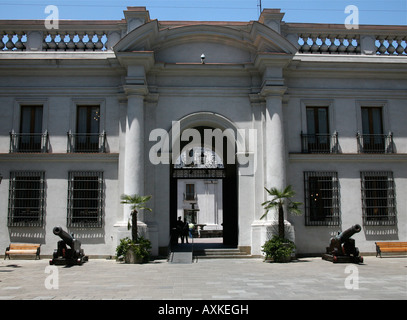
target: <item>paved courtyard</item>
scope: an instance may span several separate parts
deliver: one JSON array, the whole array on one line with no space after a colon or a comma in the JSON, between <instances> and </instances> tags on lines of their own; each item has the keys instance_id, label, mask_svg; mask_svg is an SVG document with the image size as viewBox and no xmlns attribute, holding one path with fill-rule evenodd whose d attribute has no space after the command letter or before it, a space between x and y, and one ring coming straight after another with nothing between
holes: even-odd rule
<instances>
[{"instance_id":1,"label":"paved courtyard","mask_svg":"<svg viewBox=\"0 0 407 320\"><path fill-rule=\"evenodd\" d=\"M302 258L297 261L286 264L267 263L259 259L202 259L190 264L170 264L165 260L158 260L142 265L130 265L103 259L91 259L81 266L66 267L62 266L49 266L47 259L36 260L0 260L0 299L6 300L15 299L24 299L28 300L43 299L53 300L80 299L92 300L109 299L188 300L192 299L213 300L306 299L388 299L407 300L407 258L387 258L365 257L364 265L342 264L334 264L318 258Z\"/></svg>"}]
</instances>

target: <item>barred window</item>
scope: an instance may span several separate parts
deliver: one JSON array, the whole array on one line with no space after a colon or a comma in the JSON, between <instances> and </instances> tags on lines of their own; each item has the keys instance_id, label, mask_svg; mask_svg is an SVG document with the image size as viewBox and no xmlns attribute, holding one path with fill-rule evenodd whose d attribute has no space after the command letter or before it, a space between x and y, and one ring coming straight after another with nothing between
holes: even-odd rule
<instances>
[{"instance_id":1,"label":"barred window","mask_svg":"<svg viewBox=\"0 0 407 320\"><path fill-rule=\"evenodd\" d=\"M305 215L305 224L308 226L336 226L340 224L339 196L337 172L304 172Z\"/></svg>"},{"instance_id":2,"label":"barred window","mask_svg":"<svg viewBox=\"0 0 407 320\"><path fill-rule=\"evenodd\" d=\"M396 225L395 191L393 176L393 172L381 171L376 172L372 171L367 172L361 172L362 209L363 219L364 225Z\"/></svg>"},{"instance_id":3,"label":"barred window","mask_svg":"<svg viewBox=\"0 0 407 320\"><path fill-rule=\"evenodd\" d=\"M9 198L8 223L8 227L21 226L43 226L45 210L45 172L39 171L10 171Z\"/></svg>"},{"instance_id":4,"label":"barred window","mask_svg":"<svg viewBox=\"0 0 407 320\"><path fill-rule=\"evenodd\" d=\"M76 171L74 172L69 172L68 189L68 201L67 224L68 227L102 227L103 205L103 187L104 183L103 176L103 172L80 172Z\"/></svg>"}]
</instances>

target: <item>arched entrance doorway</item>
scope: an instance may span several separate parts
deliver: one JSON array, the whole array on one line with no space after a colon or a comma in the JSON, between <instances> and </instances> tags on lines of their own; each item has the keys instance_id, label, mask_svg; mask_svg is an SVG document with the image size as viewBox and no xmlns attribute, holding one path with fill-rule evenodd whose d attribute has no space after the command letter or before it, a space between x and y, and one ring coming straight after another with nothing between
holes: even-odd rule
<instances>
[{"instance_id":1,"label":"arched entrance doorway","mask_svg":"<svg viewBox=\"0 0 407 320\"><path fill-rule=\"evenodd\" d=\"M170 167L170 227L172 231L176 226L176 222L180 212L180 198L184 199L182 211L188 220L193 220L199 224L206 221L212 230L221 230L224 245L235 247L238 245L238 201L236 155L234 135L225 133L225 127L216 128L212 125L199 125L186 128L180 132L182 137L185 129L191 130L189 139L180 139L180 154L172 159L177 159ZM206 184L205 188L216 190L212 196L218 197L217 206L212 206L214 211L209 214L210 205L205 208L206 212L202 212L194 189L199 184Z\"/></svg>"}]
</instances>

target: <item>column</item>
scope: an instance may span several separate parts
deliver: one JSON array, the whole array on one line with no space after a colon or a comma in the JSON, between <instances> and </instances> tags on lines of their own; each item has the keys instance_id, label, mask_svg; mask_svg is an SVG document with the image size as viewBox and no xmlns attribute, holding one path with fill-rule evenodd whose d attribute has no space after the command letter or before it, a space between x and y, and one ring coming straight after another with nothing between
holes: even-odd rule
<instances>
[{"instance_id":1,"label":"column","mask_svg":"<svg viewBox=\"0 0 407 320\"><path fill-rule=\"evenodd\" d=\"M141 195L145 195L144 192L144 144L145 140L144 133L144 94L128 94L126 120L125 151L124 166L124 193L131 195L136 194ZM131 210L129 205L124 205L124 215L123 220L127 223ZM138 216L139 224L143 219L143 214L140 212Z\"/></svg>"},{"instance_id":2,"label":"column","mask_svg":"<svg viewBox=\"0 0 407 320\"><path fill-rule=\"evenodd\" d=\"M122 193L131 195L136 194L144 195L144 115L144 101L145 91L129 86L125 86L125 94L119 103L121 108L123 122L122 135L120 139L120 144L119 177L121 177L123 183L119 188L118 192L121 196ZM130 205L117 204L123 214L118 216L118 220L114 225L116 229L116 246L120 243L120 239L127 237L131 238L131 232L127 227L131 211ZM138 213L138 231L147 230L147 225L143 222L144 218L142 213Z\"/></svg>"},{"instance_id":3,"label":"column","mask_svg":"<svg viewBox=\"0 0 407 320\"><path fill-rule=\"evenodd\" d=\"M265 90L266 106L265 116L266 124L266 135L265 139L266 143L266 187L269 189L273 187L283 190L286 186L286 153L284 127L283 113L282 98L286 90L286 86L270 86ZM278 234L278 211L276 210L273 212L269 212L268 217L269 222L263 224L266 228L265 233L269 227L273 234ZM287 220L287 210L285 210L284 224L286 231L286 237L295 242L295 233L294 228Z\"/></svg>"},{"instance_id":4,"label":"column","mask_svg":"<svg viewBox=\"0 0 407 320\"><path fill-rule=\"evenodd\" d=\"M266 178L265 182L268 189L275 187L275 188L282 189L286 187L286 165L284 127L282 101L282 97L286 89L284 86L272 86L265 91L266 105L265 113L266 131L266 135L265 140L266 146L265 150L266 154L265 161L266 159ZM267 220L278 220L277 214L276 212L274 217L272 212L270 212Z\"/></svg>"}]
</instances>

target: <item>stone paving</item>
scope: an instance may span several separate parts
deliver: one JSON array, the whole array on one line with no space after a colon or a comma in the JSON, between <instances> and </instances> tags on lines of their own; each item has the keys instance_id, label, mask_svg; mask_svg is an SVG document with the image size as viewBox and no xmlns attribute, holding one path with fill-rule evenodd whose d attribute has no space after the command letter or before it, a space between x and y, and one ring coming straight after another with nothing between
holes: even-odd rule
<instances>
[{"instance_id":1,"label":"stone paving","mask_svg":"<svg viewBox=\"0 0 407 320\"><path fill-rule=\"evenodd\" d=\"M35 300L39 299L54 300L98 300L105 299L192 300L196 299L205 300L318 299L386 299L407 300L407 258L387 258L365 257L364 265L342 264L334 264L318 258L302 258L297 261L286 264L268 263L256 258L248 259L203 259L190 264L170 264L165 260L157 260L141 265L131 265L103 259L91 259L81 266L49 266L47 259L35 260L0 260L0 299Z\"/></svg>"}]
</instances>

